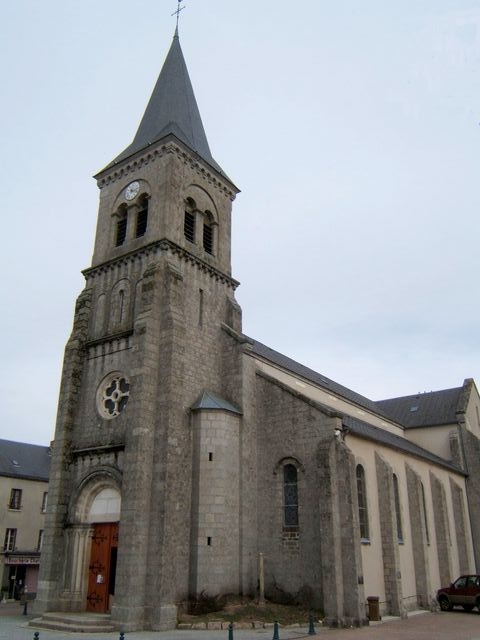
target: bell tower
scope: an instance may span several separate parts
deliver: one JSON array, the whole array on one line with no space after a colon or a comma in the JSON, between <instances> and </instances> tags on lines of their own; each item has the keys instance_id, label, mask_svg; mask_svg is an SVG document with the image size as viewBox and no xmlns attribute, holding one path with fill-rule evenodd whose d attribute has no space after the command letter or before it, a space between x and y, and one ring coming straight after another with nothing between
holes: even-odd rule
<instances>
[{"instance_id":1,"label":"bell tower","mask_svg":"<svg viewBox=\"0 0 480 640\"><path fill-rule=\"evenodd\" d=\"M239 448L241 356L239 342L231 337L241 332L241 313L233 294L238 283L231 276L231 206L238 190L211 154L180 45L177 31L133 142L95 177L101 193L92 264L83 272L87 283L77 302L72 333L66 347L53 452L49 503L37 603L39 611L84 611L110 612L112 621L123 630L174 628L177 605L208 587L225 592L239 589ZM221 518L210 509L214 502L223 504ZM209 568L216 562L215 579Z\"/></svg>"}]
</instances>

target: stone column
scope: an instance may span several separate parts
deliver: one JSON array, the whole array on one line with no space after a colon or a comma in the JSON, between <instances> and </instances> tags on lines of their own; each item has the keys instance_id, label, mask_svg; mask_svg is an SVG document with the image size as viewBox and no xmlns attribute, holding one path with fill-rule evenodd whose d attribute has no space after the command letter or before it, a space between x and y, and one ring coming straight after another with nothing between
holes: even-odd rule
<instances>
[{"instance_id":1,"label":"stone column","mask_svg":"<svg viewBox=\"0 0 480 640\"><path fill-rule=\"evenodd\" d=\"M93 530L90 524L85 525L76 525L69 527L66 531L66 560L64 565L63 588L61 598L63 605L61 610L68 611L85 611L88 582L88 568L90 555L91 541Z\"/></svg>"}]
</instances>

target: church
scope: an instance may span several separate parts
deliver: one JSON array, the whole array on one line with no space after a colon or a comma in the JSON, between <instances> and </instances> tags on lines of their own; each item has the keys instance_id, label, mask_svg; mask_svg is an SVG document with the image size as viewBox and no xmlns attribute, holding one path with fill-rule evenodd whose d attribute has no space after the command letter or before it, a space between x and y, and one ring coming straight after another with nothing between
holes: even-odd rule
<instances>
[{"instance_id":1,"label":"church","mask_svg":"<svg viewBox=\"0 0 480 640\"><path fill-rule=\"evenodd\" d=\"M176 627L178 612L203 595L237 594L259 598L259 584L264 585L266 599L298 603L322 611L327 625L367 625L367 598L378 597L381 613L405 617L411 610L430 607L436 590L463 573L480 571L480 394L471 378L451 389L374 402L242 333L242 312L235 298L237 283L231 271L231 213L238 188L212 156L176 31L155 87L132 143L96 176L100 196L92 264L84 271L85 287L77 299L72 332L66 345L51 465L49 495L36 607L39 612L107 612L116 628L164 630Z\"/></svg>"}]
</instances>

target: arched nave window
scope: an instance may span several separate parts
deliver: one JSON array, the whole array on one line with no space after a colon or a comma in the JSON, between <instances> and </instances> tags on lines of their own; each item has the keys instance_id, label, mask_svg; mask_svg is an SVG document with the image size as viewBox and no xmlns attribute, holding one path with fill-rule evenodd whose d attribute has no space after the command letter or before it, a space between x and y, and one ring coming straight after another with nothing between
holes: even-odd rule
<instances>
[{"instance_id":1,"label":"arched nave window","mask_svg":"<svg viewBox=\"0 0 480 640\"><path fill-rule=\"evenodd\" d=\"M430 537L428 521L426 502L424 486L422 482L421 485L421 491L422 507L424 519L425 535L426 544L429 545L430 543Z\"/></svg>"},{"instance_id":2,"label":"arched nave window","mask_svg":"<svg viewBox=\"0 0 480 640\"><path fill-rule=\"evenodd\" d=\"M370 537L369 534L369 525L368 514L367 499L365 475L364 467L359 463L356 468L357 492L359 515L360 532L361 542L369 542Z\"/></svg>"},{"instance_id":3,"label":"arched nave window","mask_svg":"<svg viewBox=\"0 0 480 640\"><path fill-rule=\"evenodd\" d=\"M397 474L393 474L393 486L394 492L395 512L396 516L397 538L399 543L403 544L404 541L403 536L403 529L401 515L401 510L399 488L398 479L396 475Z\"/></svg>"},{"instance_id":4,"label":"arched nave window","mask_svg":"<svg viewBox=\"0 0 480 640\"><path fill-rule=\"evenodd\" d=\"M283 472L284 518L284 529L297 529L299 524L298 511L298 475L297 468L292 464L286 464L283 468Z\"/></svg>"}]
</instances>

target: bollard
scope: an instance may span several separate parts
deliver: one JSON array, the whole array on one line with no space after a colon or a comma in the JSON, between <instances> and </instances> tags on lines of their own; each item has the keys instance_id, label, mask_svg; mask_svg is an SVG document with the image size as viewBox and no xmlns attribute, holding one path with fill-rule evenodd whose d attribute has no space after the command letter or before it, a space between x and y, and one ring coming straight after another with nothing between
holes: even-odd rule
<instances>
[{"instance_id":1,"label":"bollard","mask_svg":"<svg viewBox=\"0 0 480 640\"><path fill-rule=\"evenodd\" d=\"M119 640L124 640L125 634L123 631L120 631L119 638Z\"/></svg>"},{"instance_id":2,"label":"bollard","mask_svg":"<svg viewBox=\"0 0 480 640\"><path fill-rule=\"evenodd\" d=\"M314 619L313 615L310 615L309 618L309 626L308 635L316 635L316 633L314 625Z\"/></svg>"},{"instance_id":3,"label":"bollard","mask_svg":"<svg viewBox=\"0 0 480 640\"><path fill-rule=\"evenodd\" d=\"M277 621L275 621L274 624L274 631L272 640L280 640L279 637L279 626Z\"/></svg>"},{"instance_id":4,"label":"bollard","mask_svg":"<svg viewBox=\"0 0 480 640\"><path fill-rule=\"evenodd\" d=\"M228 626L228 640L232 640L234 639L233 632L233 623L230 623Z\"/></svg>"},{"instance_id":5,"label":"bollard","mask_svg":"<svg viewBox=\"0 0 480 640\"><path fill-rule=\"evenodd\" d=\"M34 640L39 640L39 635L40 635L38 631L36 633L35 631L33 636Z\"/></svg>"},{"instance_id":6,"label":"bollard","mask_svg":"<svg viewBox=\"0 0 480 640\"><path fill-rule=\"evenodd\" d=\"M23 615L27 616L28 606L28 601L26 600L25 599L23 611Z\"/></svg>"}]
</instances>

